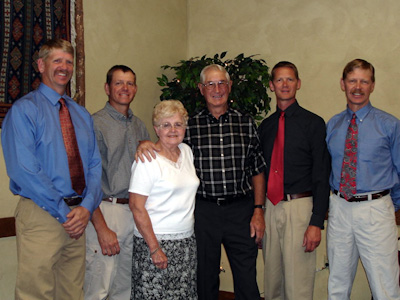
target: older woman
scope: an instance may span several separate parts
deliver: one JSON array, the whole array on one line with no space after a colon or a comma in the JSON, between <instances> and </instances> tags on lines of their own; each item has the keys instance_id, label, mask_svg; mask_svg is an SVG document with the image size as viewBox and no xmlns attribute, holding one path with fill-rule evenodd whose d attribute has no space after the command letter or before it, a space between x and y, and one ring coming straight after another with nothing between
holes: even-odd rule
<instances>
[{"instance_id":1,"label":"older woman","mask_svg":"<svg viewBox=\"0 0 400 300\"><path fill-rule=\"evenodd\" d=\"M136 225L134 239L132 278L132 291L131 298L136 300L143 299L197 299L196 284L196 271L197 267L196 244L194 233L194 201L199 182L194 169L192 150L183 142L188 114L180 101L172 100L166 100L155 106L153 113L153 126L159 139L156 144L162 150L157 153L157 158L149 162L134 162L129 190L130 194L130 205Z\"/></svg>"}]
</instances>

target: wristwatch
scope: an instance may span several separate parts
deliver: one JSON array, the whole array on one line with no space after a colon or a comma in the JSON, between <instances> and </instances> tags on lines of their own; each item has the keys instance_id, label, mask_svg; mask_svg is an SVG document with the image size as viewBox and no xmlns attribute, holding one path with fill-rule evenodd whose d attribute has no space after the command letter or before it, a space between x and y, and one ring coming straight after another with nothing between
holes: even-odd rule
<instances>
[{"instance_id":1,"label":"wristwatch","mask_svg":"<svg viewBox=\"0 0 400 300\"><path fill-rule=\"evenodd\" d=\"M254 205L254 209L257 208L259 208L264 209L263 205Z\"/></svg>"}]
</instances>

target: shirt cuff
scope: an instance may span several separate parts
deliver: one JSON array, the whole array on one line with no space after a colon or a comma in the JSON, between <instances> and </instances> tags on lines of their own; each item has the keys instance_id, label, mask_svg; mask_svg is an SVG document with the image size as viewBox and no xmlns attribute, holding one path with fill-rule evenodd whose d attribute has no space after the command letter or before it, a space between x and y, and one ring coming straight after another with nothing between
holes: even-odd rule
<instances>
[{"instance_id":1,"label":"shirt cuff","mask_svg":"<svg viewBox=\"0 0 400 300\"><path fill-rule=\"evenodd\" d=\"M309 225L316 226L322 229L324 229L324 225L325 217L324 215L323 217L315 214L312 214L311 219Z\"/></svg>"}]
</instances>

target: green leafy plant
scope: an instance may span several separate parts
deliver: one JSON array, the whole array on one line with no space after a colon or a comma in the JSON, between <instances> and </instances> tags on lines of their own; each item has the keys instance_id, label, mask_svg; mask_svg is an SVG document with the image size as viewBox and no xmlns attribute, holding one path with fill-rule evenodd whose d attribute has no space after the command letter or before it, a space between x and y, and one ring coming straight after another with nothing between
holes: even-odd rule
<instances>
[{"instance_id":1,"label":"green leafy plant","mask_svg":"<svg viewBox=\"0 0 400 300\"><path fill-rule=\"evenodd\" d=\"M200 72L206 66L212 64L218 64L224 66L233 82L230 97L230 106L241 111L249 113L256 121L261 121L270 108L270 98L267 93L267 88L270 80L269 69L266 63L263 59L254 59L255 54L247 57L241 54L232 59L223 60L228 52L223 52L212 57L202 56L201 58L195 57L188 60L180 60L177 66L163 65L161 68L165 70L171 70L175 73L175 77L171 80L164 74L157 78L159 86L163 87L160 100L174 99L180 100L188 111L189 115L193 115L202 109L205 105L205 101L197 86L199 81Z\"/></svg>"}]
</instances>

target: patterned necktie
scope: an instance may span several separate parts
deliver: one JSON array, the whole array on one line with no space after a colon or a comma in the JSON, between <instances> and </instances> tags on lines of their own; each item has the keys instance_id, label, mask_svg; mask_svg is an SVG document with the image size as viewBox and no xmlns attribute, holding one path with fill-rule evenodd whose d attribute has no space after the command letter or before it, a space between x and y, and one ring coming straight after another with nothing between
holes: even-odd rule
<instances>
[{"instance_id":1,"label":"patterned necktie","mask_svg":"<svg viewBox=\"0 0 400 300\"><path fill-rule=\"evenodd\" d=\"M356 121L356 116L354 113L353 115L347 131L344 153L341 175L340 186L339 190L344 196L347 201L356 194L356 171L357 161L358 131L358 127Z\"/></svg>"},{"instance_id":2,"label":"patterned necktie","mask_svg":"<svg viewBox=\"0 0 400 300\"><path fill-rule=\"evenodd\" d=\"M63 98L62 97L59 101L61 105L59 113L62 134L66 151L67 153L70 175L71 179L72 187L78 195L82 195L82 193L85 187L85 181L83 167L81 158L76 138L75 132L68 109Z\"/></svg>"},{"instance_id":3,"label":"patterned necktie","mask_svg":"<svg viewBox=\"0 0 400 300\"><path fill-rule=\"evenodd\" d=\"M284 197L284 143L285 125L285 121L284 112L282 111L280 115L277 134L274 143L271 159L270 169L269 173L267 191L267 196L270 201L275 205L279 203Z\"/></svg>"}]
</instances>

